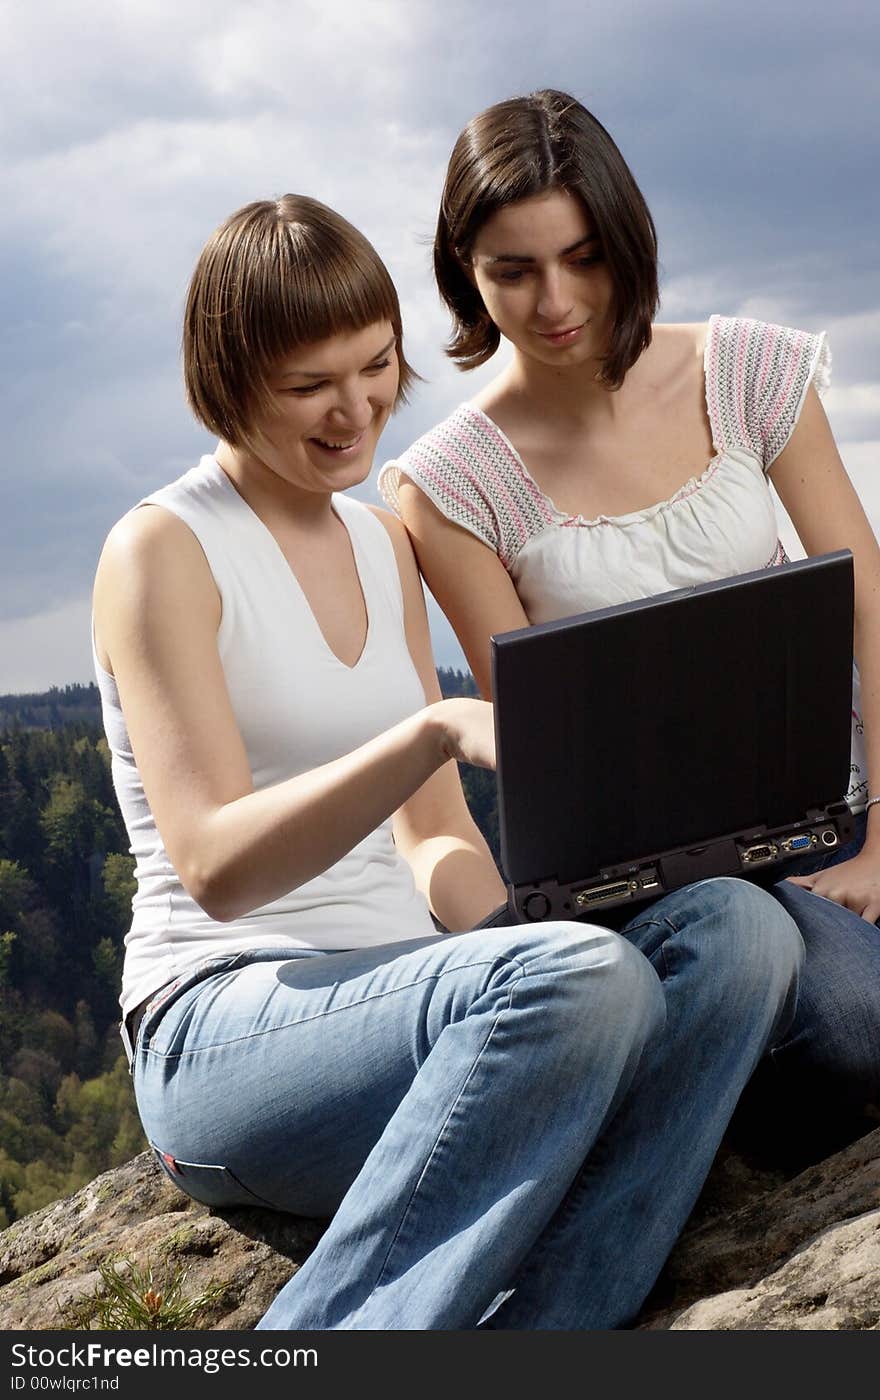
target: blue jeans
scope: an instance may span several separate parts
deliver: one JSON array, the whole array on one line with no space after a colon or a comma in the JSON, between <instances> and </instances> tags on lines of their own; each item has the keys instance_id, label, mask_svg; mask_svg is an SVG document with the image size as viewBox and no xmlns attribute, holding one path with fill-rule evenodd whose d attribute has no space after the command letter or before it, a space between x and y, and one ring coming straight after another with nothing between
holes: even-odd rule
<instances>
[{"instance_id":1,"label":"blue jeans","mask_svg":"<svg viewBox=\"0 0 880 1400\"><path fill-rule=\"evenodd\" d=\"M314 1251L280 1293L258 1326L294 1329L608 1328L627 1325L646 1297L696 1199L741 1090L765 1049L785 1031L793 1015L802 944L794 924L769 894L737 880L702 882L666 897L634 920L626 936L573 922L500 928L341 952L294 955L273 950L228 959L179 985L143 1017L135 1051L134 1084L144 1128L172 1181L208 1204L261 1204L304 1215L334 1217Z\"/></svg>"},{"instance_id":2,"label":"blue jeans","mask_svg":"<svg viewBox=\"0 0 880 1400\"><path fill-rule=\"evenodd\" d=\"M827 1154L873 1124L858 1117L865 1104L880 1104L880 929L840 905L782 880L771 891L798 925L806 946L796 1015L786 1036L773 1048L747 1090L735 1123L737 1145L801 1165ZM835 854L795 861L786 873L805 874L837 864L857 854L864 841L866 820L858 817L855 840Z\"/></svg>"}]
</instances>

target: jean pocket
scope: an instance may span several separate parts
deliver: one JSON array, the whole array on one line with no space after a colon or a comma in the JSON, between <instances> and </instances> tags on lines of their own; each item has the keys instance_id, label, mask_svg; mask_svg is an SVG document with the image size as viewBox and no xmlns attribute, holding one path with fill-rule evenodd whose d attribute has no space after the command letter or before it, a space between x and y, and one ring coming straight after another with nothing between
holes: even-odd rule
<instances>
[{"instance_id":1,"label":"jean pocket","mask_svg":"<svg viewBox=\"0 0 880 1400\"><path fill-rule=\"evenodd\" d=\"M155 1157L166 1176L179 1190L201 1204L219 1207L246 1206L274 1209L271 1203L252 1192L224 1165L184 1162L150 1143Z\"/></svg>"}]
</instances>

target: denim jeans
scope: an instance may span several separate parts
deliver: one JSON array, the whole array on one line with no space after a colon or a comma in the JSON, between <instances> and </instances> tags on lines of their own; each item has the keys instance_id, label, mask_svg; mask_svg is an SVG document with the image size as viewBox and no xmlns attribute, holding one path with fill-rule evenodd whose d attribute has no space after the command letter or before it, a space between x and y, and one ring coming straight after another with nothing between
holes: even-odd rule
<instances>
[{"instance_id":1,"label":"denim jeans","mask_svg":"<svg viewBox=\"0 0 880 1400\"><path fill-rule=\"evenodd\" d=\"M819 1159L873 1124L859 1116L865 1104L880 1104L880 928L834 902L782 880L771 891L796 922L805 942L805 955L796 1015L788 1032L766 1058L748 1088L734 1124L736 1145L798 1166ZM806 874L835 865L856 855L864 842L866 821L863 815L857 819L855 840L833 855L806 858L792 863L785 873Z\"/></svg>"},{"instance_id":2,"label":"denim jeans","mask_svg":"<svg viewBox=\"0 0 880 1400\"><path fill-rule=\"evenodd\" d=\"M171 1181L208 1204L261 1204L304 1215L333 1218L314 1251L278 1296L258 1326L294 1329L608 1328L627 1325L643 1302L694 1203L743 1086L763 1053L786 1029L793 1015L802 945L794 923L770 895L743 882L714 879L674 893L636 917L626 936L575 922L516 926L341 952L294 955L276 950L228 959L186 979L145 1012L135 1049L134 1084L144 1128Z\"/></svg>"}]
</instances>

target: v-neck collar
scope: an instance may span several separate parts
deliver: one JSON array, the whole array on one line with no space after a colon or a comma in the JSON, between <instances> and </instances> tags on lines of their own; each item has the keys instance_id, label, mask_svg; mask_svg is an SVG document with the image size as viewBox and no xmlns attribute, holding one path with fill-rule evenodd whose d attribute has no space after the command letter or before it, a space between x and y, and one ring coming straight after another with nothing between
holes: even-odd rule
<instances>
[{"instance_id":1,"label":"v-neck collar","mask_svg":"<svg viewBox=\"0 0 880 1400\"><path fill-rule=\"evenodd\" d=\"M353 522L353 514L349 508L352 503L338 492L331 495L331 510L347 533L364 606L367 623L362 649L352 665L342 660L330 645L320 625L303 587L274 534L241 494L234 483L214 456L210 454L201 460L221 486L233 496L244 519L249 520L249 527L255 539L261 539L263 547L274 558L279 569L289 581L309 618L312 626L329 658L345 671L354 672L361 664L370 646L373 632L371 602L365 582L368 571Z\"/></svg>"}]
</instances>

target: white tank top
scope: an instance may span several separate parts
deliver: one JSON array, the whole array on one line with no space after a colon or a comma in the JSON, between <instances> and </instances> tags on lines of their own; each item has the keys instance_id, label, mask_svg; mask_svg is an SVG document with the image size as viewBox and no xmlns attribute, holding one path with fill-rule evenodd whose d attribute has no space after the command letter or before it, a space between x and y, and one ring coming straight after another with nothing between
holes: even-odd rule
<instances>
[{"instance_id":1,"label":"white tank top","mask_svg":"<svg viewBox=\"0 0 880 1400\"><path fill-rule=\"evenodd\" d=\"M426 698L406 644L402 592L393 546L385 528L366 506L347 496L333 495L333 509L349 533L366 606L368 627L364 651L354 667L345 666L329 648L298 582L273 536L243 499L213 457L206 456L182 478L138 503L163 506L184 521L200 542L223 603L218 645L231 701L251 767L255 791L266 788L348 753L423 706ZM114 680L94 657L115 788L136 861L132 925L126 937L121 1004L124 1016L154 991L208 957L263 947L345 949L391 942L435 933L426 901L416 889L410 868L396 851L389 818L328 870L277 900L229 923L212 920L184 889L170 861L148 805L132 752Z\"/></svg>"}]
</instances>

